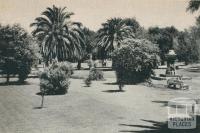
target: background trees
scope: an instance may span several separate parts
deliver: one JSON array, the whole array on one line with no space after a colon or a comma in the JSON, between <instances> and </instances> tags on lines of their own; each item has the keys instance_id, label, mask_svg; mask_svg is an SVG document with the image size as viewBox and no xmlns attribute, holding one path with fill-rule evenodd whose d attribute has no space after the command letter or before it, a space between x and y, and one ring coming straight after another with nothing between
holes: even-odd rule
<instances>
[{"instance_id":1,"label":"background trees","mask_svg":"<svg viewBox=\"0 0 200 133\"><path fill-rule=\"evenodd\" d=\"M161 59L161 63L164 64L165 58L165 54L167 54L170 48L171 50L174 46L174 40L178 35L178 30L174 27L173 26L171 27L162 28L156 27L152 27L148 29L149 40L156 44L158 44L158 45L160 52L159 54Z\"/></svg>"},{"instance_id":2,"label":"background trees","mask_svg":"<svg viewBox=\"0 0 200 133\"><path fill-rule=\"evenodd\" d=\"M40 44L42 54L46 61L46 64L53 59L55 59L59 61L63 61L68 59L72 57L79 56L85 48L85 45L84 36L81 29L81 23L73 22L70 21L70 17L74 14L71 12L66 11L66 8L59 8L55 6L51 7L53 8L48 7L43 13L42 11L42 16L36 18L34 23L30 25L35 27L35 30L31 33L41 42L41 46Z\"/></svg>"},{"instance_id":3,"label":"background trees","mask_svg":"<svg viewBox=\"0 0 200 133\"><path fill-rule=\"evenodd\" d=\"M188 30L183 31L185 32L180 32L177 39L178 44L176 48L175 48L177 55L178 60L180 61L184 61L185 63L186 64L191 63L198 62L200 58L200 45L199 47L200 41L200 37L199 35L200 31L199 29L195 27L192 27Z\"/></svg>"},{"instance_id":4,"label":"background trees","mask_svg":"<svg viewBox=\"0 0 200 133\"><path fill-rule=\"evenodd\" d=\"M24 29L18 25L14 25L12 26L6 25L8 26L0 26L0 62L2 71L3 74L7 74L7 84L9 81L10 75L13 74L13 75L18 74L19 76L19 81L21 82L25 80L28 76L31 70L31 67L34 61L37 60L38 54L37 56L38 51L36 43L36 41L32 39Z\"/></svg>"},{"instance_id":5,"label":"background trees","mask_svg":"<svg viewBox=\"0 0 200 133\"><path fill-rule=\"evenodd\" d=\"M81 67L81 63L82 61L87 59L91 57L88 57L92 54L93 50L95 47L95 37L96 33L88 28L87 27L83 27L82 30L83 35L84 33L85 48L86 49L82 50L82 54L79 55L78 63L77 68L78 69L82 68Z\"/></svg>"}]
</instances>

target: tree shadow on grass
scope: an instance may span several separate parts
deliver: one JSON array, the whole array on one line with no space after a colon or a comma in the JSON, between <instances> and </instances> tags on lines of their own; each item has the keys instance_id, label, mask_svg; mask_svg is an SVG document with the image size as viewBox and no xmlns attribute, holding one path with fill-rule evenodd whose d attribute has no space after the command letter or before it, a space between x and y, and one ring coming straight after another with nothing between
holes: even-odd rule
<instances>
[{"instance_id":1,"label":"tree shadow on grass","mask_svg":"<svg viewBox=\"0 0 200 133\"><path fill-rule=\"evenodd\" d=\"M104 91L101 92L113 93L124 92L126 92L124 90L106 90Z\"/></svg>"},{"instance_id":2,"label":"tree shadow on grass","mask_svg":"<svg viewBox=\"0 0 200 133\"><path fill-rule=\"evenodd\" d=\"M48 107L43 107L39 106L37 107L33 107L33 109L39 109L46 108Z\"/></svg>"},{"instance_id":3,"label":"tree shadow on grass","mask_svg":"<svg viewBox=\"0 0 200 133\"><path fill-rule=\"evenodd\" d=\"M116 82L112 82L110 83L104 83L102 84L109 85L118 85L118 83ZM136 85L140 83L138 83L124 83L124 85Z\"/></svg>"},{"instance_id":4,"label":"tree shadow on grass","mask_svg":"<svg viewBox=\"0 0 200 133\"><path fill-rule=\"evenodd\" d=\"M49 93L44 95L46 96L50 96L63 95L67 94L68 93L59 92L57 93L51 94ZM42 96L42 92L37 92L36 95Z\"/></svg>"},{"instance_id":5,"label":"tree shadow on grass","mask_svg":"<svg viewBox=\"0 0 200 133\"><path fill-rule=\"evenodd\" d=\"M168 127L168 123L166 122L161 122L150 120L146 120L142 119L142 121L149 123L153 124L151 125L153 126L139 125L123 124L119 124L119 126L120 126L126 127L141 128L141 130L121 130L118 132L125 133L199 133L200 129L200 116L197 116L197 127L194 129L169 129Z\"/></svg>"},{"instance_id":6,"label":"tree shadow on grass","mask_svg":"<svg viewBox=\"0 0 200 133\"><path fill-rule=\"evenodd\" d=\"M157 101L151 101L154 103L162 104L162 107L167 107L168 105L168 101L159 101L155 100Z\"/></svg>"},{"instance_id":7,"label":"tree shadow on grass","mask_svg":"<svg viewBox=\"0 0 200 133\"><path fill-rule=\"evenodd\" d=\"M114 82L110 83L104 83L102 84L109 85L118 85L117 82Z\"/></svg>"},{"instance_id":8,"label":"tree shadow on grass","mask_svg":"<svg viewBox=\"0 0 200 133\"><path fill-rule=\"evenodd\" d=\"M22 82L14 81L10 81L9 83L3 82L0 83L0 86L4 86L17 85L30 85L30 83L26 81Z\"/></svg>"}]
</instances>

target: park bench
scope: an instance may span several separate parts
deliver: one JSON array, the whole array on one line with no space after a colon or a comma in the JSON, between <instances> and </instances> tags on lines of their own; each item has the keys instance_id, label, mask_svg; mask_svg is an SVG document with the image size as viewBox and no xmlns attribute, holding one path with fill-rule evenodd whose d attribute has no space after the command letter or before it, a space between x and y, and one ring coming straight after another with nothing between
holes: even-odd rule
<instances>
[{"instance_id":1,"label":"park bench","mask_svg":"<svg viewBox=\"0 0 200 133\"><path fill-rule=\"evenodd\" d=\"M174 77L167 80L167 84L169 88L181 89L184 90L189 89L189 85L185 84L182 79L182 76L177 76L179 77Z\"/></svg>"}]
</instances>

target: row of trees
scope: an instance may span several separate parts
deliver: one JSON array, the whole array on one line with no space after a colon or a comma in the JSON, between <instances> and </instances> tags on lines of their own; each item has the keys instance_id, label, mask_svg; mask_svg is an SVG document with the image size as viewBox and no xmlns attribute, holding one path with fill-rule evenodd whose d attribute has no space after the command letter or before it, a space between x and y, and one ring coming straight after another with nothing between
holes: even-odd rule
<instances>
[{"instance_id":1,"label":"row of trees","mask_svg":"<svg viewBox=\"0 0 200 133\"><path fill-rule=\"evenodd\" d=\"M74 61L78 62L77 68L81 69L81 62L88 58L88 54L95 52L98 56L97 57L103 60L109 56L114 50L123 46L125 40L144 39L151 41L154 45L152 45L159 48L159 55L163 64L165 60L165 55L170 49L174 49L177 53L179 60L187 63L199 61L199 53L200 16L197 20L197 24L189 29L184 31L179 31L174 27L167 27L163 28L155 27L151 27L147 30L143 28L135 18L112 18L107 20L97 32L92 31L84 26L79 22L73 22L70 18L75 13L68 12L66 8L62 8L54 6L51 8L49 7L41 13L41 16L36 18L35 21L29 26L34 27L34 29L31 36L22 28L18 25L10 26L0 26L0 42L1 46L0 53L1 58L0 62L4 65L5 71L9 77L9 73L17 73L11 71L17 71L24 65L19 65L19 62L30 62L25 64L27 66L31 66L36 57L37 50L34 51L37 45L45 63L48 66L53 60L62 61ZM187 10L193 12L198 9L200 5L200 1L191 0ZM15 66L16 69L10 70L8 66ZM28 69L26 73L30 73Z\"/></svg>"},{"instance_id":2,"label":"row of trees","mask_svg":"<svg viewBox=\"0 0 200 133\"><path fill-rule=\"evenodd\" d=\"M135 18L112 18L107 20L97 32L92 31L85 27L79 22L73 22L69 19L74 13L66 11L66 8L59 8L53 5L53 8L48 8L41 14L42 16L35 19L35 22L30 25L36 28L32 33L34 37L36 37L39 42L42 55L45 59L46 65L54 59L58 61L70 60L71 61L78 61L78 70L81 66L81 62L88 58L88 54L96 51L97 57L103 60L108 57L113 50L117 48L121 47L123 41L127 39L146 39L157 45L159 48L159 54L161 59L161 63L164 64L165 59L165 55L170 49L174 49L178 55L178 59L187 63L194 62L199 60L199 48L198 40L199 24L187 30L183 31L179 31L174 27L158 28L160 27L151 27L147 30L144 29ZM194 11L194 4L199 3L193 0L189 3L188 10ZM196 10L199 8L195 8Z\"/></svg>"}]
</instances>

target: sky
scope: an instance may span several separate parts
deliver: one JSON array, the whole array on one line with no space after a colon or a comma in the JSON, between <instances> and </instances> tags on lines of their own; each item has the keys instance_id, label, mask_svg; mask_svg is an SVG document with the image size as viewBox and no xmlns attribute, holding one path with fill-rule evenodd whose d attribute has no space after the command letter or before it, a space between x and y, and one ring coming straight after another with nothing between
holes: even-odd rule
<instances>
[{"instance_id":1,"label":"sky","mask_svg":"<svg viewBox=\"0 0 200 133\"><path fill-rule=\"evenodd\" d=\"M0 23L4 25L5 24L10 24L19 23L26 29L30 32L32 29L28 26L33 22L35 18L40 16L43 11L48 7L52 7L53 4L57 6L62 7L66 6L68 11L76 13L71 19L74 21L82 22L85 26L91 29L96 31L101 27L101 23L105 22L108 19L114 17L123 17L121 18L130 17L134 17L140 24L142 26L146 28L153 26L165 27L166 26L174 26L180 30L187 28L195 24L195 18L199 12L191 14L190 12L186 12L186 8L189 0L0 0Z\"/></svg>"}]
</instances>

